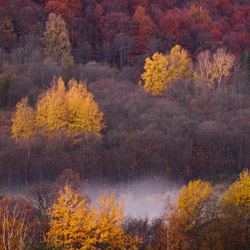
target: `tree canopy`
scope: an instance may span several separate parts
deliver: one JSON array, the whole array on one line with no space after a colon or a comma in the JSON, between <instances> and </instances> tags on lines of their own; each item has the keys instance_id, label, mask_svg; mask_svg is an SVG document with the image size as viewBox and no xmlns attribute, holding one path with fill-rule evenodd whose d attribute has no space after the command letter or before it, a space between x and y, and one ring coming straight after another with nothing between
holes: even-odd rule
<instances>
[{"instance_id":1,"label":"tree canopy","mask_svg":"<svg viewBox=\"0 0 250 250\"><path fill-rule=\"evenodd\" d=\"M13 122L12 129L13 137L18 138L30 138L36 134L39 134L49 139L59 133L64 132L69 136L75 137L81 133L93 133L99 135L102 129L104 128L103 115L94 99L93 95L89 92L88 92L85 84L81 82L79 84L74 80L70 80L68 84L68 90L67 90L63 81L60 77L52 87L48 89L45 93L40 95L35 108L28 105L28 99L26 98L22 99L16 106L16 110L11 121Z\"/></svg>"}]
</instances>

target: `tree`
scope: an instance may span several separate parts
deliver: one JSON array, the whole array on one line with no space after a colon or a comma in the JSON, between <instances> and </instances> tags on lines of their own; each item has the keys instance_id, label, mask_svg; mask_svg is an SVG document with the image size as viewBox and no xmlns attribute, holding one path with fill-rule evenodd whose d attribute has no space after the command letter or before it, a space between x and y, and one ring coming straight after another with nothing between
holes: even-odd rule
<instances>
[{"instance_id":1,"label":"tree","mask_svg":"<svg viewBox=\"0 0 250 250\"><path fill-rule=\"evenodd\" d=\"M67 126L67 118L68 114L67 110L66 97L65 99L66 89L63 80L59 78L56 84L54 81L54 86L46 91L45 93L40 95L38 101L36 105L37 115L36 114L37 125L39 128L39 133L44 134L47 138L51 138L56 132L66 130Z\"/></svg>"},{"instance_id":2,"label":"tree","mask_svg":"<svg viewBox=\"0 0 250 250\"><path fill-rule=\"evenodd\" d=\"M106 195L100 195L99 202L95 204L91 207L89 203L87 203L85 199L81 199L80 193L74 193L70 187L66 185L60 192L58 200L54 205L49 215L51 216L50 225L50 229L47 235L48 237L48 244L57 247L62 247L65 249L80 249L84 250L91 249L129 249L133 250L136 249L137 239L131 237L124 232L121 226L121 224L124 219L122 206L114 202L114 194L112 194L110 198Z\"/></svg>"},{"instance_id":3,"label":"tree","mask_svg":"<svg viewBox=\"0 0 250 250\"><path fill-rule=\"evenodd\" d=\"M70 136L74 137L82 133L90 132L99 135L101 130L104 128L103 118L103 114L96 103L93 99L93 95L87 91L86 85L82 83L78 84L76 81L72 80L68 82L69 91L66 90L63 80L59 78L55 86L47 90L45 94L40 96L36 106L37 112L37 116L36 116L39 129L48 139L59 133L64 131Z\"/></svg>"},{"instance_id":4,"label":"tree","mask_svg":"<svg viewBox=\"0 0 250 250\"><path fill-rule=\"evenodd\" d=\"M145 50L148 42L155 32L156 27L151 18L147 16L146 15L145 10L142 6L138 6L136 9L135 13L133 16L133 20L135 20L138 26L135 33L136 47L136 53L138 54L145 53Z\"/></svg>"},{"instance_id":5,"label":"tree","mask_svg":"<svg viewBox=\"0 0 250 250\"><path fill-rule=\"evenodd\" d=\"M250 77L250 54L247 50L246 52L242 53L240 64L240 67L247 72L247 73Z\"/></svg>"},{"instance_id":6,"label":"tree","mask_svg":"<svg viewBox=\"0 0 250 250\"><path fill-rule=\"evenodd\" d=\"M29 139L33 137L36 133L36 121L34 109L30 106L28 104L28 99L29 98L25 97L16 105L16 110L12 117L12 121L13 125L12 126L12 130L13 138L19 139L20 138Z\"/></svg>"},{"instance_id":7,"label":"tree","mask_svg":"<svg viewBox=\"0 0 250 250\"><path fill-rule=\"evenodd\" d=\"M73 18L75 14L81 11L82 9L82 4L80 0L48 0L46 4L45 8L49 13L52 12L63 17Z\"/></svg>"},{"instance_id":8,"label":"tree","mask_svg":"<svg viewBox=\"0 0 250 250\"><path fill-rule=\"evenodd\" d=\"M67 91L63 81L60 77L57 82L54 83L54 86L49 89L43 94L40 94L35 110L28 105L28 99L24 98L16 107L16 112L13 114L12 119L13 124L12 129L13 138L21 139L25 139L28 145L30 145L30 140L36 135L40 135L49 140L58 136L65 135L76 140L74 141L80 143L83 133L93 133L97 135L100 135L101 130L105 127L103 121L103 114L99 109L98 105L94 100L92 94L88 92L85 84L77 82L73 80L69 81ZM30 146L28 151L30 157Z\"/></svg>"},{"instance_id":9,"label":"tree","mask_svg":"<svg viewBox=\"0 0 250 250\"><path fill-rule=\"evenodd\" d=\"M218 49L216 53L214 53L212 57L210 53L208 50L207 50L200 53L197 57L197 61L196 70L194 74L194 76L196 79L199 87L203 87L214 88L217 86L218 89L220 88L222 79L223 77L227 77L230 73L230 71L233 66L235 62L235 56L231 54L227 53L226 53L224 49ZM216 82L217 80L217 85L216 84L215 86Z\"/></svg>"},{"instance_id":10,"label":"tree","mask_svg":"<svg viewBox=\"0 0 250 250\"><path fill-rule=\"evenodd\" d=\"M240 174L240 178L230 186L223 196L221 202L222 224L222 228L224 244L226 249L244 249L246 250L250 248L250 175L248 171L244 171Z\"/></svg>"},{"instance_id":11,"label":"tree","mask_svg":"<svg viewBox=\"0 0 250 250\"><path fill-rule=\"evenodd\" d=\"M66 59L64 58L70 57L71 47L68 30L67 31L66 24L64 21L60 16L53 13L50 13L50 14L46 23L46 30L44 33L43 43L45 44L44 53L47 59L52 58L57 61L61 63Z\"/></svg>"},{"instance_id":12,"label":"tree","mask_svg":"<svg viewBox=\"0 0 250 250\"><path fill-rule=\"evenodd\" d=\"M155 53L152 58L152 60L149 58L146 59L146 62L144 67L145 71L142 75L142 78L145 82L144 88L145 88L147 92L151 92L153 96L157 96L162 95L163 90L170 86L166 85L167 81L167 68L168 62L167 57L159 53Z\"/></svg>"},{"instance_id":13,"label":"tree","mask_svg":"<svg viewBox=\"0 0 250 250\"><path fill-rule=\"evenodd\" d=\"M6 196L0 202L0 250L10 250L15 249L22 250L27 245L28 239L28 232L29 228L28 217L29 207L28 209L27 203L19 199L12 199ZM32 235L30 235L30 240Z\"/></svg>"},{"instance_id":14,"label":"tree","mask_svg":"<svg viewBox=\"0 0 250 250\"><path fill-rule=\"evenodd\" d=\"M37 131L36 121L36 117L34 109L28 105L28 99L29 98L25 97L16 105L16 110L15 112L12 116L12 137L16 139L23 139L25 140L21 140L21 145L27 148L27 164L25 164L25 181L27 187L28 181L28 171L29 163L31 155L31 139L33 138Z\"/></svg>"},{"instance_id":15,"label":"tree","mask_svg":"<svg viewBox=\"0 0 250 250\"><path fill-rule=\"evenodd\" d=\"M234 66L235 60L235 56L226 52L224 49L217 49L217 51L214 55L213 53L212 73L211 75L212 79L217 79L218 89L219 89L221 85L221 81L223 77L227 77L230 73L231 68Z\"/></svg>"},{"instance_id":16,"label":"tree","mask_svg":"<svg viewBox=\"0 0 250 250\"><path fill-rule=\"evenodd\" d=\"M197 57L196 71L194 72L194 76L197 82L197 86L203 88L211 85L211 74L212 66L211 59L211 55L209 50L207 50L199 53Z\"/></svg>"},{"instance_id":17,"label":"tree","mask_svg":"<svg viewBox=\"0 0 250 250\"><path fill-rule=\"evenodd\" d=\"M178 197L178 201L172 212L168 218L168 224L167 229L170 236L170 249L218 249L222 249L219 240L219 235L216 229L216 199L213 193L213 189L210 183L198 180L189 182L188 187L184 186L181 191L181 193Z\"/></svg>"},{"instance_id":18,"label":"tree","mask_svg":"<svg viewBox=\"0 0 250 250\"><path fill-rule=\"evenodd\" d=\"M179 78L187 79L187 78L191 77L192 73L191 68L192 70L192 62L186 50L182 49L179 45L177 45L172 48L170 54L166 56L158 53L155 53L152 60L148 58L146 59L146 63L144 67L145 71L141 76L145 83L144 87L147 92L151 92L154 95L162 95L162 91L172 86L172 83L176 81Z\"/></svg>"},{"instance_id":19,"label":"tree","mask_svg":"<svg viewBox=\"0 0 250 250\"><path fill-rule=\"evenodd\" d=\"M167 70L168 70L167 74L168 76L167 81L169 82L173 82L177 80L179 78L187 79L191 77L192 75L192 61L188 54L188 52L184 49L182 49L180 45L177 45L172 48L169 56L167 56L169 63Z\"/></svg>"}]
</instances>

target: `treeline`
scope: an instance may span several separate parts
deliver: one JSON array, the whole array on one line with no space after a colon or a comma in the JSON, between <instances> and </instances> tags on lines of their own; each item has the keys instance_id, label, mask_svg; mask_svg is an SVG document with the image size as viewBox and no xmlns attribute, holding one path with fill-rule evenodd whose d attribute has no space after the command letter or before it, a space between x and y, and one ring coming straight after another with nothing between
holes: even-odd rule
<instances>
[{"instance_id":1,"label":"treeline","mask_svg":"<svg viewBox=\"0 0 250 250\"><path fill-rule=\"evenodd\" d=\"M200 177L212 180L219 180L229 178L234 175L249 167L249 139L250 135L249 124L249 82L245 73L240 69L234 73L225 88L204 89L197 94L194 80L177 80L173 86L165 91L161 97L154 97L142 88L124 79L124 74L116 69L97 64L82 66L83 71L92 81L87 86L103 114L104 128L101 132L101 137L92 133L87 136L84 132L78 139L85 138L76 144L68 136L49 140L45 137L36 136L31 140L17 139L11 139L12 134L10 130L11 122L1 135L0 155L1 163L1 183L10 185L16 183L20 184L48 180L53 181L65 168L71 168L79 172L82 179L104 179L110 182L124 181L128 183L146 176L153 177L159 175L168 177L180 182ZM31 104L37 106L37 97L28 96ZM50 100L51 107L47 107L47 111L57 106ZM31 154L26 153L28 148Z\"/></svg>"},{"instance_id":2,"label":"treeline","mask_svg":"<svg viewBox=\"0 0 250 250\"><path fill-rule=\"evenodd\" d=\"M250 242L249 220L250 178L249 172L245 171L241 173L239 178L224 191L212 187L211 183L199 180L192 181L181 189L176 205L169 203L162 215L150 221L146 218L128 218L123 213L123 204L115 203L115 194L101 193L97 201L90 201L88 195L83 193L80 184L80 177L71 170L66 170L57 180L55 184L42 183L30 187L20 195L14 197L4 196L0 202L0 249L31 249L35 250L46 249L114 249L147 250L151 249L158 250L189 250L193 249L222 250L248 250Z\"/></svg>"},{"instance_id":3,"label":"treeline","mask_svg":"<svg viewBox=\"0 0 250 250\"><path fill-rule=\"evenodd\" d=\"M23 42L25 36L30 35L40 38L45 28L45 22L49 13L53 12L63 17L70 33L70 40L73 48L73 52L76 62L86 63L91 60L104 61L121 68L128 65L135 65L144 61L144 57L158 51L163 53L171 49L174 45L179 44L193 55L197 55L201 50L214 49L224 46L234 53L239 54L249 49L250 45L249 17L250 9L249 2L245 0L204 0L200 1L160 0L121 0L117 1L109 0L72 0L68 1L58 0L1 0L0 6L0 36L1 46L5 51L10 52L18 48Z\"/></svg>"}]
</instances>

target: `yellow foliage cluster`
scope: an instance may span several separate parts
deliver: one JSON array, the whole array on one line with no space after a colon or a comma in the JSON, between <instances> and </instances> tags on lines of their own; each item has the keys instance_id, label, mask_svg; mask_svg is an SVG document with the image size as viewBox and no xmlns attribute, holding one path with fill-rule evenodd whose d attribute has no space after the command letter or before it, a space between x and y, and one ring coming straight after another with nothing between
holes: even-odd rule
<instances>
[{"instance_id":1,"label":"yellow foliage cluster","mask_svg":"<svg viewBox=\"0 0 250 250\"><path fill-rule=\"evenodd\" d=\"M16 111L14 115L12 117L12 124L13 122L12 129L12 133L14 138L20 138L29 139L34 136L36 132L35 113L33 109L33 108L28 105L28 99L29 98L25 97L16 105Z\"/></svg>"},{"instance_id":2,"label":"yellow foliage cluster","mask_svg":"<svg viewBox=\"0 0 250 250\"><path fill-rule=\"evenodd\" d=\"M74 250L78 249L85 250L108 249L112 250L127 249L136 250L139 240L128 235L122 230L121 223L125 218L123 215L123 206L121 206L114 201L114 192L109 198L107 194L100 195L98 202L91 206L85 199L82 199L80 193L74 193L70 187L66 185L60 192L58 200L54 205L49 215L51 219L50 222L50 229L47 235L48 244L57 247L63 247L63 249Z\"/></svg>"},{"instance_id":3,"label":"yellow foliage cluster","mask_svg":"<svg viewBox=\"0 0 250 250\"><path fill-rule=\"evenodd\" d=\"M166 229L167 235L166 245L168 249L181 249L185 250L198 249L207 250L214 249L218 250L223 249L249 249L250 227L249 221L250 215L250 172L244 171L240 176L239 180L232 184L224 194L219 202L210 183L199 180L195 181L191 181L188 185L183 187L178 198L177 205L173 206L172 211L167 217L167 224Z\"/></svg>"},{"instance_id":4,"label":"yellow foliage cluster","mask_svg":"<svg viewBox=\"0 0 250 250\"><path fill-rule=\"evenodd\" d=\"M12 128L13 138L24 138L28 139L36 134L40 134L49 139L59 132L66 132L68 136L74 137L80 133L89 132L99 134L104 127L103 118L103 114L99 109L98 105L93 99L93 95L87 91L86 85L82 83L78 83L74 80L70 80L68 84L68 90L66 90L63 80L59 78L56 84L45 92L44 94L40 95L35 109L29 106L27 98L22 99L21 102L17 104L16 111L13 115L12 120L13 123Z\"/></svg>"},{"instance_id":5,"label":"yellow foliage cluster","mask_svg":"<svg viewBox=\"0 0 250 250\"><path fill-rule=\"evenodd\" d=\"M189 56L187 51L183 49L178 45L174 46L169 55L163 55L159 53L155 53L152 58L152 60L149 58L146 59L146 62L144 67L145 71L141 76L145 83L144 88L153 95L156 96L162 95L162 91L170 87L172 82L176 81L179 78L187 79L192 76L192 61Z\"/></svg>"},{"instance_id":6,"label":"yellow foliage cluster","mask_svg":"<svg viewBox=\"0 0 250 250\"><path fill-rule=\"evenodd\" d=\"M144 74L142 74L142 78L145 82L144 88L153 95L158 96L156 95L161 95L163 91L167 86L166 87L167 81L166 83L167 76L167 72L166 68L168 64L167 58L163 55L159 53L155 53L152 58L153 60L149 58L146 59L146 63L144 68L145 70Z\"/></svg>"},{"instance_id":7,"label":"yellow foliage cluster","mask_svg":"<svg viewBox=\"0 0 250 250\"><path fill-rule=\"evenodd\" d=\"M209 51L202 51L197 57L197 61L194 73L193 70L193 63L186 50L182 49L180 45L177 45L172 48L169 55L164 55L158 52L153 55L152 59L148 58L147 59L144 67L145 71L141 76L145 83L144 88L154 96L161 96L164 90L172 87L174 82L179 78L188 79L194 77L197 87L202 88L220 88L221 86L222 79L228 77L235 62L235 56L225 51L224 49L218 49L212 56ZM199 15L204 15L202 8L197 8L193 6L190 10L190 14L200 17Z\"/></svg>"}]
</instances>

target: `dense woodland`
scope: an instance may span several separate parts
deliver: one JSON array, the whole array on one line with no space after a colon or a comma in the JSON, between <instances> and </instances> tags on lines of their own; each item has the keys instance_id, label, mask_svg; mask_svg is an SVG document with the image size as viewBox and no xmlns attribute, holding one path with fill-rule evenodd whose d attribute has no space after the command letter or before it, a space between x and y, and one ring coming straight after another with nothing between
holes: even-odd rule
<instances>
[{"instance_id":1,"label":"dense woodland","mask_svg":"<svg viewBox=\"0 0 250 250\"><path fill-rule=\"evenodd\" d=\"M250 198L250 176L248 171L250 164L250 6L249 0L35 0L0 0L0 187L26 186L25 191L13 198L0 191L0 250L84 249L179 250L248 250L250 246L249 202ZM159 176L186 185L182 188L176 204L169 204L164 214L150 221L146 218L126 218L123 213L123 205L115 202L114 194L101 193L97 201L92 201L84 191L84 183L97 181L103 183L122 183L126 185L145 178L153 179ZM229 183L214 188L214 183Z\"/></svg>"},{"instance_id":2,"label":"dense woodland","mask_svg":"<svg viewBox=\"0 0 250 250\"><path fill-rule=\"evenodd\" d=\"M142 178L146 175L152 177L159 175L169 177L181 182L200 177L211 180L226 179L249 167L250 133L249 127L250 121L249 99L250 89L249 81L250 63L249 53L250 45L250 7L248 1L220 0L186 1L149 1L145 0L103 1L24 1L10 0L0 2L0 71L1 138L0 143L0 180L2 184L27 184L36 181L54 180L64 169L69 168L79 172L82 179L104 179L109 182L130 181ZM13 139L11 118L16 104L26 96L30 105L34 107L41 95L50 88L60 75L66 85L71 78L84 82L103 115L103 127L98 136L92 131L77 145L67 137L59 141L37 136L27 141ZM156 72L161 82L169 82L161 90L160 95L148 92L148 65L153 55L160 55L164 62L178 69L171 56L176 44L186 56L186 71L181 72L168 70L174 77L166 79ZM225 73L211 74L204 65L216 65L216 56L218 62L227 67ZM228 59L225 55L231 56L233 62L227 66ZM49 19L49 13L55 13L54 17ZM59 19L59 26L52 27Z\"/></svg>"}]
</instances>

